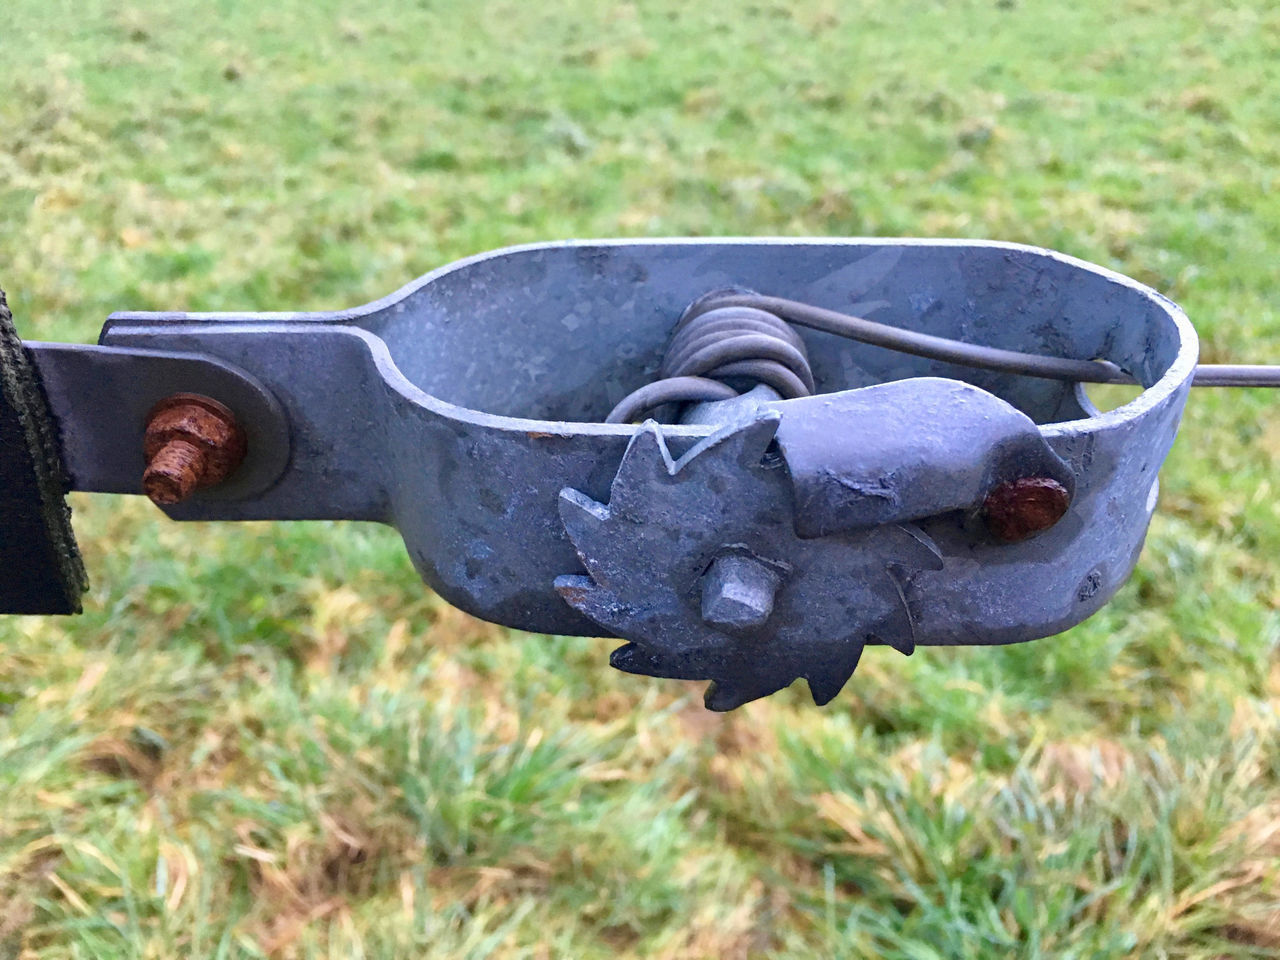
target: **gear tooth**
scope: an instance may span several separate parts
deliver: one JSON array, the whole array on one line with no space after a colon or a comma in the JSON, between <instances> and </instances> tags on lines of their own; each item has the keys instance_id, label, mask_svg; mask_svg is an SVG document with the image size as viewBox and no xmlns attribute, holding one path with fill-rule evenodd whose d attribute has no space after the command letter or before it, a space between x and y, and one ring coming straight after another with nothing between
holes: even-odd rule
<instances>
[{"instance_id":1,"label":"gear tooth","mask_svg":"<svg viewBox=\"0 0 1280 960\"><path fill-rule=\"evenodd\" d=\"M912 524L895 524L888 527L887 531L892 538L892 544L897 560L905 566L917 569L937 571L943 569L945 564L940 550L932 539L920 528Z\"/></svg>"},{"instance_id":2,"label":"gear tooth","mask_svg":"<svg viewBox=\"0 0 1280 960\"><path fill-rule=\"evenodd\" d=\"M668 483L675 470L675 465L657 422L653 420L646 420L633 436L624 454L610 491L610 510L632 519L643 519L654 509L656 499L651 495L654 485Z\"/></svg>"},{"instance_id":3,"label":"gear tooth","mask_svg":"<svg viewBox=\"0 0 1280 960\"><path fill-rule=\"evenodd\" d=\"M607 521L611 518L609 509L574 489L567 488L561 491L559 499L559 513L564 527L581 561L597 584L606 588L614 586L607 565L599 561L610 556Z\"/></svg>"},{"instance_id":4,"label":"gear tooth","mask_svg":"<svg viewBox=\"0 0 1280 960\"><path fill-rule=\"evenodd\" d=\"M610 666L621 671L633 674L648 675L643 668L642 656L638 647L635 643L628 643L613 650L610 656Z\"/></svg>"},{"instance_id":5,"label":"gear tooth","mask_svg":"<svg viewBox=\"0 0 1280 960\"><path fill-rule=\"evenodd\" d=\"M888 635L887 631L885 636L876 636L880 641L905 656L912 656L916 647L914 640L908 637Z\"/></svg>"},{"instance_id":6,"label":"gear tooth","mask_svg":"<svg viewBox=\"0 0 1280 960\"><path fill-rule=\"evenodd\" d=\"M646 477L657 475L671 476L674 471L674 462L669 452L659 424L654 420L648 419L640 426L629 442L618 471L618 476L631 475Z\"/></svg>"},{"instance_id":7,"label":"gear tooth","mask_svg":"<svg viewBox=\"0 0 1280 960\"><path fill-rule=\"evenodd\" d=\"M600 595L607 592L598 586L590 576L578 575L563 575L555 578L552 586L565 602L581 612L595 613L602 599Z\"/></svg>"},{"instance_id":8,"label":"gear tooth","mask_svg":"<svg viewBox=\"0 0 1280 960\"><path fill-rule=\"evenodd\" d=\"M739 697L736 692L726 685L716 680L709 684L704 693L704 705L706 709L717 712L726 712L733 709L748 701Z\"/></svg>"},{"instance_id":9,"label":"gear tooth","mask_svg":"<svg viewBox=\"0 0 1280 960\"><path fill-rule=\"evenodd\" d=\"M786 678L780 681L775 678L757 677L737 677L731 680L720 678L713 680L704 693L704 705L707 709L717 712L726 712L737 708L749 702L766 697L788 686L796 678L786 674Z\"/></svg>"},{"instance_id":10,"label":"gear tooth","mask_svg":"<svg viewBox=\"0 0 1280 960\"><path fill-rule=\"evenodd\" d=\"M904 655L909 656L914 652L916 635L914 619L906 599L903 579L892 564L886 567L886 574L892 584L900 603L887 614L876 627L875 637Z\"/></svg>"},{"instance_id":11,"label":"gear tooth","mask_svg":"<svg viewBox=\"0 0 1280 960\"><path fill-rule=\"evenodd\" d=\"M667 679L694 680L706 679L707 674L706 668L700 664L696 657L663 655L636 643L629 643L614 650L610 657L610 665L627 673Z\"/></svg>"},{"instance_id":12,"label":"gear tooth","mask_svg":"<svg viewBox=\"0 0 1280 960\"><path fill-rule=\"evenodd\" d=\"M609 630L616 630L624 623L628 612L612 592L599 586L590 576L566 575L555 578L554 589L566 603L593 621Z\"/></svg>"},{"instance_id":13,"label":"gear tooth","mask_svg":"<svg viewBox=\"0 0 1280 960\"><path fill-rule=\"evenodd\" d=\"M575 529L592 530L609 520L609 510L607 506L596 501L575 489L566 487L559 492L559 513L572 539L576 542Z\"/></svg>"},{"instance_id":14,"label":"gear tooth","mask_svg":"<svg viewBox=\"0 0 1280 960\"><path fill-rule=\"evenodd\" d=\"M566 575L555 578L554 588L566 603L609 632L623 638L635 635L638 630L641 636L661 636L659 626L651 618L651 612L627 603L612 590L601 586L592 576ZM702 664L699 648L670 652L670 647L646 644L639 645L638 652L624 655L631 658L644 657L647 665L642 669L630 670L652 676L685 679L704 679L710 674Z\"/></svg>"},{"instance_id":15,"label":"gear tooth","mask_svg":"<svg viewBox=\"0 0 1280 960\"><path fill-rule=\"evenodd\" d=\"M758 409L753 412L753 419L726 426L699 443L680 458L675 467L677 472L691 465L696 468L700 457L707 455L707 459L701 462L709 464L730 462L744 469L758 468L769 446L773 441L781 419L780 414L776 410Z\"/></svg>"},{"instance_id":16,"label":"gear tooth","mask_svg":"<svg viewBox=\"0 0 1280 960\"><path fill-rule=\"evenodd\" d=\"M856 641L846 641L841 649L818 670L810 671L806 676L811 695L816 705L823 706L830 702L839 693L855 671L861 656L864 645Z\"/></svg>"}]
</instances>

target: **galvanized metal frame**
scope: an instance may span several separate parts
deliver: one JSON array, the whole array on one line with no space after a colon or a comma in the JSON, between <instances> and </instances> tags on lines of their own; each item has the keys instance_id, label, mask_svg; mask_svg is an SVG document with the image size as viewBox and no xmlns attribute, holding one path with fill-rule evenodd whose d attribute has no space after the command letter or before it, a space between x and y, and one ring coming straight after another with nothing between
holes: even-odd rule
<instances>
[{"instance_id":1,"label":"galvanized metal frame","mask_svg":"<svg viewBox=\"0 0 1280 960\"><path fill-rule=\"evenodd\" d=\"M1069 465L1077 489L1068 515L1056 528L1020 545L985 541L963 510L919 521L943 556L942 568L913 575L906 600L921 644L1007 643L1055 634L1098 610L1133 570L1156 498L1156 474L1174 438L1197 359L1196 333L1177 306L1131 279L1048 250L983 241L745 240L574 241L509 248L451 264L366 307L326 314L120 313L109 318L100 342L116 350L151 351L188 362L151 365L144 399L113 391L120 429L97 434L92 451L72 434L68 455L77 488L138 492L125 470L146 404L155 392L192 390L192 363L240 380L237 397L220 397L259 432L243 469L254 483L203 494L169 512L177 519L360 519L395 524L423 578L448 601L486 619L540 633L601 634L602 628L561 601L552 581L583 568L557 512L560 490L569 487L603 503L636 427L597 422L620 397L654 376L670 326L689 301L712 288L736 284L937 334L1052 355L1111 359L1147 385L1131 404L1099 414L1073 386L956 367L805 332L820 391L835 392L908 377L937 376L973 383L1033 417L1047 446ZM676 457L716 431L712 424L662 426L664 442ZM41 365L54 373L63 359L37 349ZM784 421L804 400L772 404ZM74 420L70 395L55 412Z\"/></svg>"}]
</instances>

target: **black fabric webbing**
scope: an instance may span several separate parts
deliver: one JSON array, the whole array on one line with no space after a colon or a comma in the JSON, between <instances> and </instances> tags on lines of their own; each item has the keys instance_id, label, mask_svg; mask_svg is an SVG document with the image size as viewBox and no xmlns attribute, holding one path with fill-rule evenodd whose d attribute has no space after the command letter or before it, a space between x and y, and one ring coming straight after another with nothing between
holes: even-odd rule
<instances>
[{"instance_id":1,"label":"black fabric webbing","mask_svg":"<svg viewBox=\"0 0 1280 960\"><path fill-rule=\"evenodd\" d=\"M87 587L87 577L73 534L65 493L69 485L59 456L57 431L36 369L17 334L4 292L0 289L0 613L43 614L80 613L81 595Z\"/></svg>"}]
</instances>

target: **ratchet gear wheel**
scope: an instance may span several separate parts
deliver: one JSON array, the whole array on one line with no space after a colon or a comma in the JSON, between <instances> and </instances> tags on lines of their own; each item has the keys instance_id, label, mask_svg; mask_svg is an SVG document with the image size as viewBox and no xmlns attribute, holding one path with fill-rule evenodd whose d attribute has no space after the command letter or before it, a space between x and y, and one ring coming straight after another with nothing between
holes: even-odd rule
<instances>
[{"instance_id":1,"label":"ratchet gear wheel","mask_svg":"<svg viewBox=\"0 0 1280 960\"><path fill-rule=\"evenodd\" d=\"M770 694L804 677L817 704L827 704L851 677L866 643L885 643L908 655L915 647L915 630L906 592L916 571L942 568L940 552L923 532L910 524L885 524L871 529L806 539L796 535L792 485L784 459L773 439L781 418L778 411L757 408L674 459L657 423L648 420L632 438L613 481L607 506L569 487L560 493L560 516L588 574L559 576L555 588L569 604L604 628L630 641L612 653L611 665L627 672L656 677L712 681L705 695L706 707L723 712Z\"/></svg>"}]
</instances>

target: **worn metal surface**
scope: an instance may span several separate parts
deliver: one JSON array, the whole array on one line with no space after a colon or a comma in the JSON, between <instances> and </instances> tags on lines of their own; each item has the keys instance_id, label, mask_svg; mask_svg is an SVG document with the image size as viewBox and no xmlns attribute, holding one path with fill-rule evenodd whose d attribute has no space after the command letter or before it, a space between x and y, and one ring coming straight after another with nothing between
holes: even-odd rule
<instances>
[{"instance_id":1,"label":"worn metal surface","mask_svg":"<svg viewBox=\"0 0 1280 960\"><path fill-rule=\"evenodd\" d=\"M348 518L392 523L400 530L418 571L449 601L485 619L540 632L599 634L612 620L585 599L574 610L551 587L558 576L588 573L557 512L565 487L610 513L617 484L638 484L642 473L618 470L630 445L679 458L720 429L706 422L644 428L599 422L622 397L656 377L674 321L690 302L711 290L740 285L930 334L1079 360L1106 358L1148 386L1135 401L1099 416L1072 385L926 360L808 330L800 332L820 395L919 376L965 382L1022 412L1019 435L1075 484L1069 511L1053 528L1021 543L998 543L969 504L980 464L965 462L972 485L958 504L923 478L945 474L962 446L951 442L936 463L924 451L913 481L897 488L903 502L947 509L912 521L942 559L939 570L920 564L891 591L879 540L898 542L897 528L817 523L805 547L828 551L844 568L802 599L804 577L783 576L766 624L810 616L825 603L847 610L862 602L861 622L896 622L871 638L900 645L919 644L1007 643L1058 633L1096 611L1129 576L1155 502L1155 475L1174 438L1196 358L1196 335L1176 306L1134 281L1049 251L985 241L717 241L565 242L498 251L450 265L367 307L334 313L244 315L116 314L103 331L104 345L210 356L269 388L292 438L289 460L270 487L236 498L204 491L170 512L191 519ZM723 436L686 463L687 470L750 486L753 507L734 501L734 509L795 544L796 490L786 466L723 472ZM738 424L755 441L769 424L784 438L803 425L805 405L829 401L821 397L767 403L764 413ZM840 470L873 463L889 466L903 442L903 426L861 428L862 460L844 458ZM683 575L696 630L709 631L700 609L702 569ZM849 495L844 507L863 524L898 515ZM679 491L681 472L643 480ZM820 476L820 444L800 476ZM856 660L850 645L830 652L833 664ZM752 551L768 563L803 563L768 551ZM835 685L836 670L815 679L824 691ZM747 541L721 533L714 548ZM200 387L166 380L165 392Z\"/></svg>"}]
</instances>

